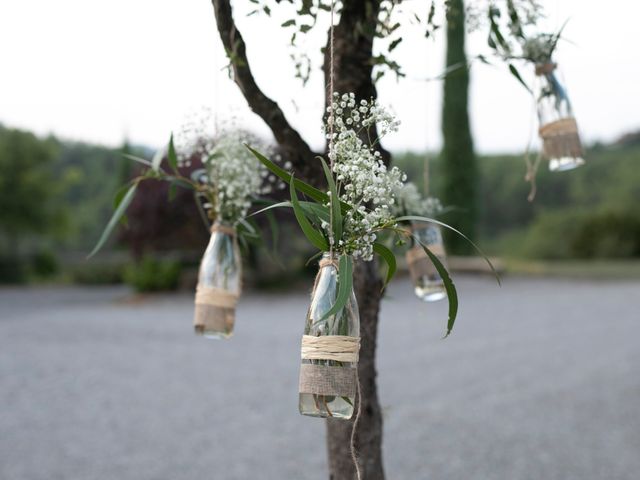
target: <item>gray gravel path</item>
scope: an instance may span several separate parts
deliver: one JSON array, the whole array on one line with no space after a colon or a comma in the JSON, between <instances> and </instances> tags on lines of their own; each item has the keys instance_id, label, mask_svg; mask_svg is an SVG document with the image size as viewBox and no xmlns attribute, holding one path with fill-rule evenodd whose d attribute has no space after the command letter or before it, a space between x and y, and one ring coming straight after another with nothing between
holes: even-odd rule
<instances>
[{"instance_id":1,"label":"gray gravel path","mask_svg":"<svg viewBox=\"0 0 640 480\"><path fill-rule=\"evenodd\" d=\"M184 295L133 301L125 289L40 288L27 290L0 289L0 480L171 480L326 479L323 421L298 416L296 388L300 337L307 300L305 292L276 295L249 294L239 306L236 336L228 342L214 342L195 337L191 331L192 299ZM442 342L446 304L424 305L415 300L406 281L395 282L383 309L379 351L379 381L385 416L385 460L388 479L447 480L638 480L640 474L640 282L605 282L506 278L500 289L489 278L457 276L462 301L459 323L452 337Z\"/></svg>"}]
</instances>

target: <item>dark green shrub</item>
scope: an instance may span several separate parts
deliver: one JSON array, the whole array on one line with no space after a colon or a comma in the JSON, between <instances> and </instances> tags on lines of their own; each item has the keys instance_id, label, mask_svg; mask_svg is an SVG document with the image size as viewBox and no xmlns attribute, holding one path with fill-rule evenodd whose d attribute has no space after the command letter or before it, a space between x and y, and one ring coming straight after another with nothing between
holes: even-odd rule
<instances>
[{"instance_id":1,"label":"dark green shrub","mask_svg":"<svg viewBox=\"0 0 640 480\"><path fill-rule=\"evenodd\" d=\"M125 282L130 285L138 292L151 292L177 290L181 271L181 266L178 261L162 260L147 256L139 263L128 267L125 272Z\"/></svg>"},{"instance_id":2,"label":"dark green shrub","mask_svg":"<svg viewBox=\"0 0 640 480\"><path fill-rule=\"evenodd\" d=\"M27 266L22 258L15 256L8 256L2 255L0 258L0 284L19 284L27 282Z\"/></svg>"},{"instance_id":3,"label":"dark green shrub","mask_svg":"<svg viewBox=\"0 0 640 480\"><path fill-rule=\"evenodd\" d=\"M37 277L50 277L59 272L59 265L54 253L48 250L43 250L33 255L31 262L31 270Z\"/></svg>"},{"instance_id":4,"label":"dark green shrub","mask_svg":"<svg viewBox=\"0 0 640 480\"><path fill-rule=\"evenodd\" d=\"M122 264L114 263L97 263L92 261L83 263L71 269L70 274L72 282L77 284L96 285L107 285L124 283L124 272L125 268Z\"/></svg>"},{"instance_id":5,"label":"dark green shrub","mask_svg":"<svg viewBox=\"0 0 640 480\"><path fill-rule=\"evenodd\" d=\"M624 258L640 256L640 212L608 210L598 213L583 220L571 241L572 254L578 258Z\"/></svg>"}]
</instances>

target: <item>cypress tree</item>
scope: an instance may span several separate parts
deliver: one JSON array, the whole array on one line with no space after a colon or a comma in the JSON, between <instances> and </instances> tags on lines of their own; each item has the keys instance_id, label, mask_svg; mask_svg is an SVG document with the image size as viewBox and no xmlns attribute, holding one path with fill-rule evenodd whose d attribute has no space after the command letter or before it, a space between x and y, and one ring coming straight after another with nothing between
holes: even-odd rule
<instances>
[{"instance_id":1,"label":"cypress tree","mask_svg":"<svg viewBox=\"0 0 640 480\"><path fill-rule=\"evenodd\" d=\"M445 77L444 86L442 120L443 141L442 160L443 183L442 200L444 205L458 208L448 214L445 221L472 238L476 232L477 208L477 188L478 174L468 115L468 97L469 73L465 51L465 27L464 0L449 0L447 14L447 39L446 66L453 70ZM451 253L460 254L472 253L468 242L448 230L445 234L448 249Z\"/></svg>"}]
</instances>

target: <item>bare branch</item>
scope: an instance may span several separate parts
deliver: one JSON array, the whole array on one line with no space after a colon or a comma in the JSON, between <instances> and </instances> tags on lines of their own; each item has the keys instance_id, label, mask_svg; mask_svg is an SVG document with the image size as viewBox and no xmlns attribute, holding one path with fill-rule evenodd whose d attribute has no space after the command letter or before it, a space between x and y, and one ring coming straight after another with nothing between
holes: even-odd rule
<instances>
[{"instance_id":1,"label":"bare branch","mask_svg":"<svg viewBox=\"0 0 640 480\"><path fill-rule=\"evenodd\" d=\"M260 116L272 131L276 140L280 146L282 155L286 160L291 161L299 175L309 180L320 175L313 175L320 172L318 162L313 161L315 154L294 128L289 123L279 105L264 94L254 79L246 53L246 45L234 21L230 0L212 0L218 31L228 57L230 58L234 81L238 86L253 112Z\"/></svg>"}]
</instances>

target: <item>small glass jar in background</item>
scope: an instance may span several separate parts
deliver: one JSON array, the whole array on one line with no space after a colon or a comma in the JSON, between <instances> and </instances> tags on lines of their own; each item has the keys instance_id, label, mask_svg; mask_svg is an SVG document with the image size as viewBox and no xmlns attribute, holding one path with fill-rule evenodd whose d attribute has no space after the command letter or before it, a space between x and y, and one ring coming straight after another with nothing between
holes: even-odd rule
<instances>
[{"instance_id":1,"label":"small glass jar in background","mask_svg":"<svg viewBox=\"0 0 640 480\"><path fill-rule=\"evenodd\" d=\"M549 62L535 65L536 80L534 90L536 101L539 124L539 134L543 143L543 154L549 161L549 170L554 171L564 171L573 169L584 164L583 152L576 122L563 78L559 72L555 63Z\"/></svg>"},{"instance_id":2,"label":"small glass jar in background","mask_svg":"<svg viewBox=\"0 0 640 480\"><path fill-rule=\"evenodd\" d=\"M209 243L201 261L196 292L194 324L196 333L212 339L228 338L233 334L236 304L241 292L242 264L234 226L223 223L217 222L211 228L211 235Z\"/></svg>"},{"instance_id":3,"label":"small glass jar in background","mask_svg":"<svg viewBox=\"0 0 640 480\"><path fill-rule=\"evenodd\" d=\"M406 256L407 265L412 279L416 296L426 302L433 302L443 299L447 296L445 287L442 279L435 266L422 247L414 238L412 247L407 251ZM411 228L413 233L431 252L437 256L441 263L446 266L446 256L441 229L439 225L426 222L413 222Z\"/></svg>"},{"instance_id":4,"label":"small glass jar in background","mask_svg":"<svg viewBox=\"0 0 640 480\"><path fill-rule=\"evenodd\" d=\"M353 416L356 393L356 362L342 362L331 360L303 358L300 377L299 410L301 414L314 417L348 419ZM360 338L360 326L358 306L353 289L346 304L339 312L324 319L323 318L336 302L339 280L337 262L326 252L322 258L312 294L303 335L316 337L335 336Z\"/></svg>"}]
</instances>

